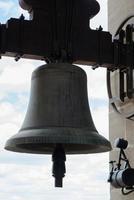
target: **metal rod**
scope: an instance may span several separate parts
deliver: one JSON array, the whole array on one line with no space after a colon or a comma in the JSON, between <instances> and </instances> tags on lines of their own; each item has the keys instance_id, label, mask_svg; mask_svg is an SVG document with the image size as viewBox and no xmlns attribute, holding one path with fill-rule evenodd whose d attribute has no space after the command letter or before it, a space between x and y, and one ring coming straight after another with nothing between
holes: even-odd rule
<instances>
[{"instance_id":1,"label":"metal rod","mask_svg":"<svg viewBox=\"0 0 134 200\"><path fill-rule=\"evenodd\" d=\"M119 71L119 80L120 94L120 99L123 103L124 101L125 94L124 89L124 71L123 73L121 68Z\"/></svg>"},{"instance_id":2,"label":"metal rod","mask_svg":"<svg viewBox=\"0 0 134 200\"><path fill-rule=\"evenodd\" d=\"M61 144L57 144L55 148L52 156L53 165L52 172L54 178L55 176L55 187L62 187L63 185L62 181L64 176L65 176L66 170L65 164L66 158L65 152L64 149Z\"/></svg>"}]
</instances>

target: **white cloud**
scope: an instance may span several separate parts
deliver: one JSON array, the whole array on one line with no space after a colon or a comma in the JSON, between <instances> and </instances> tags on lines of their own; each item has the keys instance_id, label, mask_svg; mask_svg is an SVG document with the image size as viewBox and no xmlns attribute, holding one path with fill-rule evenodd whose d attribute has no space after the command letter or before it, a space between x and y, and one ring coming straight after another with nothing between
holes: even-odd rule
<instances>
[{"instance_id":1,"label":"white cloud","mask_svg":"<svg viewBox=\"0 0 134 200\"><path fill-rule=\"evenodd\" d=\"M108 138L109 133L108 132L108 128L109 124L108 119L108 105L104 106L103 106L99 108L99 107L92 111L92 116L97 129L100 134L107 138Z\"/></svg>"},{"instance_id":2,"label":"white cloud","mask_svg":"<svg viewBox=\"0 0 134 200\"><path fill-rule=\"evenodd\" d=\"M6 123L4 123L0 124L1 139L0 142L0 149L3 150L3 147L7 139L9 139L9 137L10 137L18 131L19 126L17 125L15 124L17 123L10 122L12 123L8 122Z\"/></svg>"},{"instance_id":3,"label":"white cloud","mask_svg":"<svg viewBox=\"0 0 134 200\"><path fill-rule=\"evenodd\" d=\"M107 174L105 170L105 164L103 164L103 160L106 156L101 157L100 155L96 156L96 159L93 163L93 155L91 156L72 156L67 158L68 161L67 166L67 174L64 180L64 188L62 189L53 188L53 184L54 180L51 176L50 166L48 164L43 166L39 166L37 165L32 167L24 164L19 165L13 164L7 164L9 165L4 164L0 165L0 194L0 198L4 191L5 198L2 200L4 200L10 196L11 200L12 200L14 195L18 196L18 198L22 198L36 199L38 195L38 199L43 200L44 196L47 200L51 200L55 197L61 200L66 197L72 200L77 197L74 195L78 195L78 199L88 200L89 198L97 200L108 199L108 185L106 184ZM97 173L102 174L103 171L103 178L97 178ZM50 162L50 158L46 158L48 163ZM38 162L38 158L36 158L34 162ZM103 192L102 187L106 188ZM5 186L3 189L3 185ZM45 161L45 155L44 158Z\"/></svg>"},{"instance_id":4,"label":"white cloud","mask_svg":"<svg viewBox=\"0 0 134 200\"><path fill-rule=\"evenodd\" d=\"M4 12L1 14L6 15L10 12L10 11L15 5L13 1L9 1L9 0L8 1L6 0L4 1L0 1L0 9Z\"/></svg>"},{"instance_id":5,"label":"white cloud","mask_svg":"<svg viewBox=\"0 0 134 200\"><path fill-rule=\"evenodd\" d=\"M0 0L0 10L2 14L0 17L1 21L1 22L5 23L6 21L12 17L13 18L19 18L21 14L23 14L27 20L29 17L29 16L28 12L22 9L21 8L19 5L19 4L18 0Z\"/></svg>"},{"instance_id":6,"label":"white cloud","mask_svg":"<svg viewBox=\"0 0 134 200\"><path fill-rule=\"evenodd\" d=\"M39 66L44 64L44 62L40 61L35 61L23 59L17 62L15 62L13 58L7 58L3 57L0 63L0 101L5 100L3 101L8 101L6 100L10 98L9 97L11 94L13 99L14 98L13 95L16 95L18 99L17 98L18 103L21 103L21 106L27 103L28 102L28 98L27 94L31 93L30 92L31 80L32 71Z\"/></svg>"},{"instance_id":7,"label":"white cloud","mask_svg":"<svg viewBox=\"0 0 134 200\"><path fill-rule=\"evenodd\" d=\"M106 84L106 69L102 68L98 68L95 70L92 69L91 66L80 66L86 71L88 83L88 96L90 101L90 98L94 99L98 99L107 101L108 99Z\"/></svg>"},{"instance_id":8,"label":"white cloud","mask_svg":"<svg viewBox=\"0 0 134 200\"><path fill-rule=\"evenodd\" d=\"M91 23L91 28L95 29L98 28L99 28L100 24L105 31L107 30L107 21L105 20L107 17L107 0L97 0L100 5L100 12L91 20L90 25Z\"/></svg>"},{"instance_id":9,"label":"white cloud","mask_svg":"<svg viewBox=\"0 0 134 200\"><path fill-rule=\"evenodd\" d=\"M30 86L30 81L32 72L35 68L35 67L32 63L32 61L20 60L19 62L15 62L13 59L9 59L5 58L5 63L0 63L0 86L1 90L3 90L7 92L18 92L20 91L21 93L29 90Z\"/></svg>"}]
</instances>

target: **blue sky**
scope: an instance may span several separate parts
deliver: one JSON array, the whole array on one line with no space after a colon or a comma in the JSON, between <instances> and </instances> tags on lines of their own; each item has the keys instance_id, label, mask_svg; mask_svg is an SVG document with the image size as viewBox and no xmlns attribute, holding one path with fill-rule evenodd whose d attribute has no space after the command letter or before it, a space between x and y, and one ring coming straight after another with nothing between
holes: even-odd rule
<instances>
[{"instance_id":1,"label":"blue sky","mask_svg":"<svg viewBox=\"0 0 134 200\"><path fill-rule=\"evenodd\" d=\"M43 63L41 61L27 60L22 59L16 63L13 58L7 58L3 57L0 61L0 132L1 136L0 145L0 200L43 200L53 200L56 198L59 200L63 200L68 199L73 200L77 197L77 200L109 200L109 186L107 182L108 172L108 153L71 156L67 156L67 173L64 182L64 189L58 189L53 187L53 183L54 181L51 175L51 157L44 155L36 155L13 153L4 150L4 145L7 139L16 133L17 133L20 128L26 113L29 97L31 73L37 67ZM108 103L106 87L105 70L103 69L98 69L94 71L88 66L83 66L83 69L87 72L88 82L88 89L89 101L94 121L97 129L99 133L108 138ZM28 18L28 14L19 7L18 0L0 0L0 22L4 23L11 17L19 17L22 12ZM99 27L100 23L105 31L107 28L107 0L100 0L102 10L99 15L92 20L91 25L94 28Z\"/></svg>"},{"instance_id":2,"label":"blue sky","mask_svg":"<svg viewBox=\"0 0 134 200\"><path fill-rule=\"evenodd\" d=\"M0 18L1 22L2 23L6 22L8 18L9 19L11 17L19 17L21 13L25 13L24 14L27 18L28 14L27 15L26 11L22 10L19 5L18 0L0 0L0 10L1 14Z\"/></svg>"}]
</instances>

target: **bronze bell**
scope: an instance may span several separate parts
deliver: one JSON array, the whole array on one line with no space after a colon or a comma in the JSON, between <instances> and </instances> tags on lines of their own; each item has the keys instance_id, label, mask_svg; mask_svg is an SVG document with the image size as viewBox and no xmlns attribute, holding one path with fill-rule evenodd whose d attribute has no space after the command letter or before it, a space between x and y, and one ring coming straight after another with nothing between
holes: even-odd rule
<instances>
[{"instance_id":1,"label":"bronze bell","mask_svg":"<svg viewBox=\"0 0 134 200\"><path fill-rule=\"evenodd\" d=\"M87 80L86 73L79 67L66 63L58 63L54 64L47 64L40 67L35 70L32 75L31 95L27 113L23 124L18 134L12 137L6 142L5 149L12 151L19 152L27 153L46 154L52 154L54 151L57 145L62 145L62 146L67 154L82 154L103 152L110 151L111 147L110 142L103 137L104 136L99 135L94 125L91 115L88 103L87 90Z\"/></svg>"},{"instance_id":2,"label":"bronze bell","mask_svg":"<svg viewBox=\"0 0 134 200\"><path fill-rule=\"evenodd\" d=\"M64 147L66 153L71 154L78 154L93 153L109 151L111 148L110 143L103 136L99 135L94 125L91 115L88 103L87 90L87 80L86 73L80 68L74 65L64 63L56 64L47 64L40 67L35 70L32 75L31 95L27 113L23 124L18 134L9 139L6 144L5 148L10 151L30 153L48 154L52 153L56 144L62 144Z\"/></svg>"}]
</instances>

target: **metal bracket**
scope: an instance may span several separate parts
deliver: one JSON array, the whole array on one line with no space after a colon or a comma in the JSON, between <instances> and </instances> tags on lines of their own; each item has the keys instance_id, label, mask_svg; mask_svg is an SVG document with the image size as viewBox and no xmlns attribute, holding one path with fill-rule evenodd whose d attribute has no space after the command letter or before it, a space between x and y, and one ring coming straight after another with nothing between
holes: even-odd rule
<instances>
[{"instance_id":1,"label":"metal bracket","mask_svg":"<svg viewBox=\"0 0 134 200\"><path fill-rule=\"evenodd\" d=\"M114 109L116 111L128 119L134 120L134 112L132 113L128 113L128 114L120 112L116 105L116 102L120 102L124 103L126 98L132 100L134 96L134 84L133 86L134 78L134 43L133 39L134 25L132 24L128 24L125 29L125 30L122 29L125 23L133 17L134 17L134 16L132 16L126 19L122 25L118 30L115 36L114 43L114 65L115 67L111 70L107 70L107 84L108 94L110 101L110 103ZM113 97L112 91L111 88L111 77L112 71L115 71L118 70L119 84L119 100L117 97ZM125 66L121 64L125 62Z\"/></svg>"}]
</instances>

